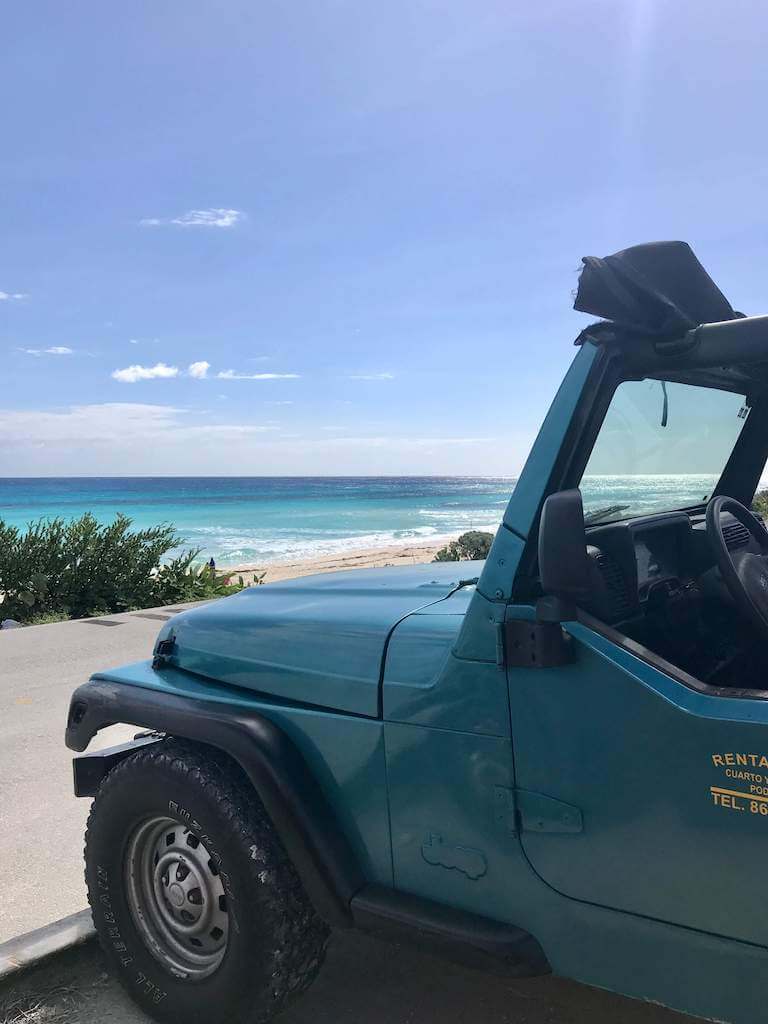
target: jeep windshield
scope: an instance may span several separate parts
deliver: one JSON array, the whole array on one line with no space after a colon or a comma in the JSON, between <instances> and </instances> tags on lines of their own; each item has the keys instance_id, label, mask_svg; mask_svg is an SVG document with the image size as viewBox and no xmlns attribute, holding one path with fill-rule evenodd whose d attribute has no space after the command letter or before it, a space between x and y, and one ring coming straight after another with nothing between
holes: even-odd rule
<instances>
[{"instance_id":1,"label":"jeep windshield","mask_svg":"<svg viewBox=\"0 0 768 1024\"><path fill-rule=\"evenodd\" d=\"M623 382L616 389L581 481L586 523L590 525L703 505L711 496L739 436L749 412L744 395L725 390L653 379Z\"/></svg>"}]
</instances>

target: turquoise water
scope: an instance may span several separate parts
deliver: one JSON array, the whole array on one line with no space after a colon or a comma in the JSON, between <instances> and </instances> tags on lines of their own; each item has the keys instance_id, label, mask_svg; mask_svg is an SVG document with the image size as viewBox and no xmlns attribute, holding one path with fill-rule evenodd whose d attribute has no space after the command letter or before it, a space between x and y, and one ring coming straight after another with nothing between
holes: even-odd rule
<instances>
[{"instance_id":1,"label":"turquoise water","mask_svg":"<svg viewBox=\"0 0 768 1024\"><path fill-rule=\"evenodd\" d=\"M383 477L327 478L286 477L224 478L173 478L88 478L0 479L0 520L22 527L40 516L76 517L90 510L102 521L109 521L120 511L131 517L139 528L172 521L183 539L183 546L199 548L222 565L289 560L408 541L437 541L469 529L496 530L515 482L514 478ZM695 503L711 492L715 479L710 476L590 477L582 485L587 510L617 504L629 504L628 513L638 514Z\"/></svg>"},{"instance_id":2,"label":"turquoise water","mask_svg":"<svg viewBox=\"0 0 768 1024\"><path fill-rule=\"evenodd\" d=\"M118 511L130 516L139 528L163 522L174 523L185 547L201 548L205 558L213 556L220 565L288 560L407 541L435 541L467 529L496 529L515 481L484 478L233 478L199 478L130 478L0 479L0 519L20 527L41 516L76 517L90 510L101 521L110 521Z\"/></svg>"}]
</instances>

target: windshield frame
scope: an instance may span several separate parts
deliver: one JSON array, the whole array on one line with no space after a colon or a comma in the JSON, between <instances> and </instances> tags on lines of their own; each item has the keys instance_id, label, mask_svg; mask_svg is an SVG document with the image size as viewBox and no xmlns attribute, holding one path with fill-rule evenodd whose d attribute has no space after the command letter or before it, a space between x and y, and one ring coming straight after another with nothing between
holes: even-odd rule
<instances>
[{"instance_id":1,"label":"windshield frame","mask_svg":"<svg viewBox=\"0 0 768 1024\"><path fill-rule=\"evenodd\" d=\"M705 360L697 347L661 352L650 346L603 345L586 338L578 344L582 350L592 350L591 365L580 387L580 394L562 428L550 421L550 436L559 434L557 450L548 465L546 447L536 452L551 416L559 411L560 393L569 380L566 374L520 476L525 484L524 498L517 502L518 483L502 520L506 531L524 545L519 553L513 551L508 561L515 566L509 592L512 602L530 602L539 596L537 568L539 527L542 508L549 494L578 487L616 388L623 381L650 378L705 385L749 395L751 411L730 458L711 496L726 494L749 507L768 460L768 317L700 328L697 333L720 335L722 326L729 327L720 345L707 345ZM705 511L703 501L677 510L693 516ZM752 337L752 345L733 345L733 332ZM486 562L487 586L502 582L502 572L490 576ZM539 479L535 464L546 466L546 478ZM528 520L530 500L536 494L536 508ZM754 321L759 319L764 328L756 332ZM735 360L734 351L742 357Z\"/></svg>"}]
</instances>

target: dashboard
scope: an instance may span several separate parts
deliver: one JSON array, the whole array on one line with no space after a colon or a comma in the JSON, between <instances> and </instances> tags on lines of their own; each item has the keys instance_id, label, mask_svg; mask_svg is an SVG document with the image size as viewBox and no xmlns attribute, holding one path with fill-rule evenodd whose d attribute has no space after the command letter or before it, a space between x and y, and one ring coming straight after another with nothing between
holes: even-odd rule
<instances>
[{"instance_id":1,"label":"dashboard","mask_svg":"<svg viewBox=\"0 0 768 1024\"><path fill-rule=\"evenodd\" d=\"M684 549L689 531L689 523L676 522L667 524L653 524L639 527L630 531L634 541L638 594L641 601L655 583L665 580L680 580L684 573Z\"/></svg>"},{"instance_id":2,"label":"dashboard","mask_svg":"<svg viewBox=\"0 0 768 1024\"><path fill-rule=\"evenodd\" d=\"M591 592L589 612L611 624L644 614L661 603L696 596L697 580L714 565L714 557L707 535L703 514L691 516L683 512L674 512L597 526L587 529L588 552L591 564ZM732 516L724 514L723 531L729 550L752 548L755 544L748 530Z\"/></svg>"}]
</instances>

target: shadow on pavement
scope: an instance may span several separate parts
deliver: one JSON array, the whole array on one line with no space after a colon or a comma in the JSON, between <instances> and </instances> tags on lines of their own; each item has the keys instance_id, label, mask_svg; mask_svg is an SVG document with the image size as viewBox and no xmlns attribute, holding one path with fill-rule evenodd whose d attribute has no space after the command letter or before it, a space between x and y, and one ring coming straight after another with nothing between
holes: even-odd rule
<instances>
[{"instance_id":1,"label":"shadow on pavement","mask_svg":"<svg viewBox=\"0 0 768 1024\"><path fill-rule=\"evenodd\" d=\"M278 1018L279 1024L481 1024L683 1024L694 1020L652 1005L629 1000L557 978L508 979L457 966L406 947L383 942L358 933L337 933L331 941L327 961L315 985L301 1000ZM73 950L0 987L0 1024L145 1024L147 1018L135 1008L118 984L107 976L98 947L93 943Z\"/></svg>"}]
</instances>

